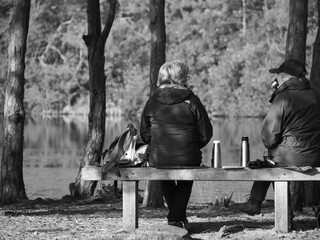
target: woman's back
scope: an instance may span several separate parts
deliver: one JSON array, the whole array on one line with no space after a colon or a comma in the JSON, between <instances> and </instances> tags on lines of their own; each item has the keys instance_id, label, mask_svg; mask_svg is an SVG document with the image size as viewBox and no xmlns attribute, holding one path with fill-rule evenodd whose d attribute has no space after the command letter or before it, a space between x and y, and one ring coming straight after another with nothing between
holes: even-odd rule
<instances>
[{"instance_id":1,"label":"woman's back","mask_svg":"<svg viewBox=\"0 0 320 240\"><path fill-rule=\"evenodd\" d=\"M201 160L201 153L198 141L198 137L197 120L191 105L196 105L192 101L194 96L192 91L188 90L168 88L159 88L145 106L144 117L149 119L151 125L150 132L151 136L149 161L151 165L158 166L196 166L200 164ZM142 139L144 136L142 132ZM143 132L143 126L141 131Z\"/></svg>"}]
</instances>

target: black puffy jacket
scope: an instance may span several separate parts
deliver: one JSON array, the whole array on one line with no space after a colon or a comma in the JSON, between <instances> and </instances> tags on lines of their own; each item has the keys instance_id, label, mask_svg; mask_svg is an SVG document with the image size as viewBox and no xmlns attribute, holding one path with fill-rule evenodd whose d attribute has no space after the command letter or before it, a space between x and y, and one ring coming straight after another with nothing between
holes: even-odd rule
<instances>
[{"instance_id":1,"label":"black puffy jacket","mask_svg":"<svg viewBox=\"0 0 320 240\"><path fill-rule=\"evenodd\" d=\"M199 98L193 94L192 90L169 88L158 88L154 94L147 102L141 117L140 134L143 141L149 144L150 149L149 162L151 166L199 166L202 158L200 149L204 147L210 140L212 136L212 127L206 111Z\"/></svg>"},{"instance_id":2,"label":"black puffy jacket","mask_svg":"<svg viewBox=\"0 0 320 240\"><path fill-rule=\"evenodd\" d=\"M275 91L270 100L272 104L271 108L263 122L262 133L262 139L265 146L269 151L269 155L274 161L286 164L300 166L320 166L320 96L310 86L308 79L304 78L299 78L293 77L280 86L280 88Z\"/></svg>"}]
</instances>

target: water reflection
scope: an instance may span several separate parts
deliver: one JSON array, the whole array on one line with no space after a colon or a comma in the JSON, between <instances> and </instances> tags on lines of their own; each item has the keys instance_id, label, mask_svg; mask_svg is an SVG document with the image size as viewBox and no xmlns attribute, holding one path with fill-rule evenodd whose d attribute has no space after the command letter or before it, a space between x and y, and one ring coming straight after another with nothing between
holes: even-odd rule
<instances>
[{"instance_id":1,"label":"water reflection","mask_svg":"<svg viewBox=\"0 0 320 240\"><path fill-rule=\"evenodd\" d=\"M75 118L66 117L57 119L26 120L25 124L24 141L24 178L27 194L30 199L41 197L60 198L64 195L69 194L68 186L76 177L80 161L82 157L88 130L88 121L86 117L77 117ZM214 129L212 141L203 149L203 163L210 166L212 144L213 140L217 139L221 141L222 165L227 166L240 165L240 144L242 136L249 136L251 159L261 158L264 149L261 140L260 134L262 119L212 119L213 129ZM243 201L243 196L248 193L251 182L246 183L230 182L195 182L194 189L191 197L191 201L204 202L209 202L214 201L216 197L230 194L230 192L234 192L233 200L239 201ZM126 127L129 122L122 120L106 119L105 149L109 145L120 132ZM3 135L1 127L0 134L1 140ZM137 127L139 126L138 122L132 123Z\"/></svg>"},{"instance_id":2,"label":"water reflection","mask_svg":"<svg viewBox=\"0 0 320 240\"><path fill-rule=\"evenodd\" d=\"M82 153L82 149L84 145L87 132L87 125L85 120L81 118L75 120L65 119L47 119L37 120L37 121L28 119L25 124L24 135L24 167L42 167L40 168L51 167L63 168L70 167L78 167Z\"/></svg>"},{"instance_id":3,"label":"water reflection","mask_svg":"<svg viewBox=\"0 0 320 240\"><path fill-rule=\"evenodd\" d=\"M261 139L261 129L262 119L255 118L251 119L247 118L243 118L239 119L214 119L211 121L213 125L213 135L211 143L207 146L205 150L210 150L211 152L212 144L213 140L221 140L222 164L224 166L240 166L240 148L241 140L242 136L248 136L250 145L250 155L251 159L261 158L263 150L263 145ZM205 155L205 162L209 164L208 159L209 161L211 153L206 151L204 155Z\"/></svg>"}]
</instances>

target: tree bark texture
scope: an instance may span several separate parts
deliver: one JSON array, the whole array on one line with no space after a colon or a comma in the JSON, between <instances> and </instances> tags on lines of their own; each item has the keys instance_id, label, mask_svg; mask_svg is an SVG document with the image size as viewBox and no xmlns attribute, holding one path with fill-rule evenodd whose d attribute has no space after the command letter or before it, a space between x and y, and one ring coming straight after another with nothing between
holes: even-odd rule
<instances>
[{"instance_id":1,"label":"tree bark texture","mask_svg":"<svg viewBox=\"0 0 320 240\"><path fill-rule=\"evenodd\" d=\"M150 23L151 39L150 62L150 97L154 93L157 88L157 84L158 74L160 67L164 64L166 60L166 56L165 52L166 48L166 42L165 19L165 9L164 11L165 4L165 0L150 0L149 4L150 8Z\"/></svg>"},{"instance_id":2,"label":"tree bark texture","mask_svg":"<svg viewBox=\"0 0 320 240\"><path fill-rule=\"evenodd\" d=\"M158 74L160 67L165 63L166 59L165 51L166 45L165 17L165 0L149 0L150 12L150 22L151 38L150 61L150 97L155 92L157 88L157 84ZM145 188L143 207L152 207L159 208L164 207L163 199L163 195L161 189L160 181L148 181Z\"/></svg>"},{"instance_id":3,"label":"tree bark texture","mask_svg":"<svg viewBox=\"0 0 320 240\"><path fill-rule=\"evenodd\" d=\"M143 202L142 206L145 207L159 208L163 208L164 206L163 194L162 191L161 186L161 182L159 181L147 181L146 184L145 189Z\"/></svg>"},{"instance_id":4,"label":"tree bark texture","mask_svg":"<svg viewBox=\"0 0 320 240\"><path fill-rule=\"evenodd\" d=\"M319 0L317 1L318 19L318 26L317 33L313 49L312 65L311 69L310 78L311 85L320 95L320 78L319 80L320 72L320 2ZM309 183L304 183L304 188L305 192L303 196L304 196L304 205L311 206L319 205L320 203L320 183L316 182L307 182Z\"/></svg>"},{"instance_id":5,"label":"tree bark texture","mask_svg":"<svg viewBox=\"0 0 320 240\"><path fill-rule=\"evenodd\" d=\"M312 64L310 75L310 79L311 85L320 95L320 78L319 80L320 72L320 1L317 1L318 19L318 26L317 33L313 49L313 53Z\"/></svg>"},{"instance_id":6,"label":"tree bark texture","mask_svg":"<svg viewBox=\"0 0 320 240\"><path fill-rule=\"evenodd\" d=\"M308 0L290 0L289 23L287 35L286 46L285 58L288 59L292 58L296 59L305 64L306 52L307 23L308 17ZM312 182L308 183L304 182L290 182L290 191L292 198L292 206L294 211L303 211L303 206L318 205L320 199L319 196L318 191L314 191L315 189L319 189L320 185L318 182Z\"/></svg>"},{"instance_id":7,"label":"tree bark texture","mask_svg":"<svg viewBox=\"0 0 320 240\"><path fill-rule=\"evenodd\" d=\"M296 59L305 64L306 39L307 29L308 5L308 1L302 0L290 0L289 5L289 22L286 43L285 59ZM303 211L303 195L304 189L303 182L290 182L290 188L291 200L293 211Z\"/></svg>"},{"instance_id":8,"label":"tree bark texture","mask_svg":"<svg viewBox=\"0 0 320 240\"><path fill-rule=\"evenodd\" d=\"M9 35L8 58L9 61L5 93L4 118L3 127L4 125L2 155L0 166L0 199L1 203L12 203L21 201L27 199L23 178L23 157L24 123L25 115L23 103L24 97L24 84L25 58L28 30L29 26L30 0L15 0L9 26Z\"/></svg>"},{"instance_id":9,"label":"tree bark texture","mask_svg":"<svg viewBox=\"0 0 320 240\"><path fill-rule=\"evenodd\" d=\"M105 62L104 51L106 41L109 34L115 17L115 13L117 4L117 0L108 0L109 8L106 25L101 33L100 0L87 0L88 31L88 35L82 36L88 49L89 75L90 106L89 109L89 129L87 142L84 151L84 155L80 165L79 172L75 183L70 184L70 191L73 196L85 198L93 195L97 182L95 181L81 181L81 170L84 166L91 165L95 165L100 163L103 146L104 142L105 132L106 104L106 77L104 73L104 66Z\"/></svg>"},{"instance_id":10,"label":"tree bark texture","mask_svg":"<svg viewBox=\"0 0 320 240\"><path fill-rule=\"evenodd\" d=\"M290 0L289 13L289 22L287 35L286 44L285 59L289 59L293 58L298 60L305 64L306 52L306 44L307 30L308 8L308 0Z\"/></svg>"}]
</instances>

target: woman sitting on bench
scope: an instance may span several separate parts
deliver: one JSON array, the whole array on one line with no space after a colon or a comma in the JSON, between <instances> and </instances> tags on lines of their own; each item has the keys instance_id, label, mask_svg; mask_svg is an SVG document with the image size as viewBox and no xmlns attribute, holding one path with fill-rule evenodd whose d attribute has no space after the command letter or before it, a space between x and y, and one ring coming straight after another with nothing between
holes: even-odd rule
<instances>
[{"instance_id":1,"label":"woman sitting on bench","mask_svg":"<svg viewBox=\"0 0 320 240\"><path fill-rule=\"evenodd\" d=\"M141 119L140 134L143 141L150 146L149 161L151 167L195 166L199 166L202 159L201 150L210 140L212 136L212 126L205 109L198 97L191 91L187 85L189 77L189 67L184 63L179 61L167 62L160 68L158 78L158 88L146 103ZM186 213L187 206L192 190L193 181L161 181L161 186L169 211L167 216L168 224L180 227L184 227L187 222Z\"/></svg>"}]
</instances>

